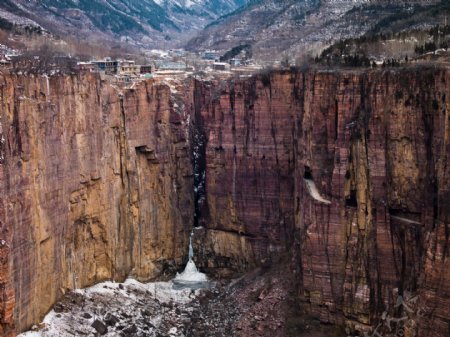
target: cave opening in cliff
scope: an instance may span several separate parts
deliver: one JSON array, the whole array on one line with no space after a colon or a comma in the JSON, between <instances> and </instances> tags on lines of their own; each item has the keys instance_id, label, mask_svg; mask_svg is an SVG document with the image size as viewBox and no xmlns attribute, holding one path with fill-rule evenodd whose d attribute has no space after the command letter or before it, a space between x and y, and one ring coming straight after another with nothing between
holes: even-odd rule
<instances>
[{"instance_id":1,"label":"cave opening in cliff","mask_svg":"<svg viewBox=\"0 0 450 337\"><path fill-rule=\"evenodd\" d=\"M312 172L309 166L305 166L304 169L304 179L311 180L313 180Z\"/></svg>"},{"instance_id":2,"label":"cave opening in cliff","mask_svg":"<svg viewBox=\"0 0 450 337\"><path fill-rule=\"evenodd\" d=\"M202 225L201 220L202 216L202 209L204 208L206 200L206 138L201 124L197 125L194 125L193 131L192 144L192 150L194 181L194 227L198 227Z\"/></svg>"},{"instance_id":3,"label":"cave opening in cliff","mask_svg":"<svg viewBox=\"0 0 450 337\"><path fill-rule=\"evenodd\" d=\"M345 206L348 207L357 207L357 200L356 191L357 190L353 189L350 191L350 195L346 197L345 202Z\"/></svg>"}]
</instances>

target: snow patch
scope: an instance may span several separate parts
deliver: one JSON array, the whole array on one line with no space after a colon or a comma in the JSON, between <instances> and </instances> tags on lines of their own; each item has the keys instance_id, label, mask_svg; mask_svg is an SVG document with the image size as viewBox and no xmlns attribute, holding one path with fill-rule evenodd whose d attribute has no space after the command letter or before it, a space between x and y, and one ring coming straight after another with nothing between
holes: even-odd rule
<instances>
[{"instance_id":1,"label":"snow patch","mask_svg":"<svg viewBox=\"0 0 450 337\"><path fill-rule=\"evenodd\" d=\"M84 289L77 289L65 295L63 299L55 305L39 326L34 326L32 331L22 333L17 337L67 337L77 335L91 336L100 333L105 337L122 336L185 336L186 322L197 305L195 299L200 293L199 289L209 287L210 283L205 274L199 272L193 260L194 254L192 243L194 230L191 231L189 246L189 260L183 272L168 282L160 282L142 283L129 277L123 284L110 281L103 282ZM101 331L96 329L106 329Z\"/></svg>"},{"instance_id":2,"label":"snow patch","mask_svg":"<svg viewBox=\"0 0 450 337\"><path fill-rule=\"evenodd\" d=\"M326 204L331 204L331 202L330 201L323 198L317 188L313 180L309 179L304 179L305 182L309 193L316 201Z\"/></svg>"},{"instance_id":3,"label":"snow patch","mask_svg":"<svg viewBox=\"0 0 450 337\"><path fill-rule=\"evenodd\" d=\"M49 312L40 325L34 327L34 331L23 332L17 337L67 337L77 335L83 335L90 336L95 335L96 331L91 325L98 319L108 328L104 336L108 337L119 336L126 329L136 329L136 337L141 333L146 333L151 336L162 335L169 336L174 331L177 336L182 336L181 330L182 326L180 320L185 319L193 309L189 307L199 292L188 288L180 289L175 289L172 282L161 282L143 283L131 278L122 283L116 283L109 280L84 289L77 289L70 293ZM107 322L113 315L114 323Z\"/></svg>"}]
</instances>

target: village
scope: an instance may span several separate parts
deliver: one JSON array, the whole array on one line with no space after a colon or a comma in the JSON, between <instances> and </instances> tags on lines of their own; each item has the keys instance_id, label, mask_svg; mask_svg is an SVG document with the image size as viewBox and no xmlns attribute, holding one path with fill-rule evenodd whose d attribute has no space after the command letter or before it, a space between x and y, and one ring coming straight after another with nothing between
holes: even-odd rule
<instances>
[{"instance_id":1,"label":"village","mask_svg":"<svg viewBox=\"0 0 450 337\"><path fill-rule=\"evenodd\" d=\"M70 56L62 56L52 55L51 62L47 62L48 69L51 74L63 72L63 68L82 73L99 73L102 80L106 80L117 86L125 88L131 86L137 82L149 79L161 79L194 76L205 78L212 76L229 77L229 76L248 77L264 68L261 64L256 64L245 51L231 57L223 57L218 51L208 50L196 53L186 51L182 49L172 49L167 51L161 50L153 50L146 52L145 57L134 57L130 55L124 58L118 57L107 57L81 61ZM25 60L23 56L16 50L0 48L0 71L16 71L20 65L27 62L32 63L43 63L43 55L34 55Z\"/></svg>"},{"instance_id":2,"label":"village","mask_svg":"<svg viewBox=\"0 0 450 337\"><path fill-rule=\"evenodd\" d=\"M181 77L192 76L206 77L214 75L247 77L262 69L261 65L256 64L250 59L246 57L236 57L225 60L221 57L219 52L211 50L207 50L200 53L191 53L181 49L167 51L153 50L148 53L147 62L143 64L139 64L134 59L116 59L109 57L102 59L85 62L77 62L77 70L84 72L98 72L103 79L107 79L112 83L122 86L128 86L138 81L153 78Z\"/></svg>"}]
</instances>

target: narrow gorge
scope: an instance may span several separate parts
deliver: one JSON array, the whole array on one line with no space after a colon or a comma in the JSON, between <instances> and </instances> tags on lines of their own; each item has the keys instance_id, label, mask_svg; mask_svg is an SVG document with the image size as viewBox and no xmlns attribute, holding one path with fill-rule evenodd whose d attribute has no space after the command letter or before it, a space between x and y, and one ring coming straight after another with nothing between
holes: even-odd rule
<instances>
[{"instance_id":1,"label":"narrow gorge","mask_svg":"<svg viewBox=\"0 0 450 337\"><path fill-rule=\"evenodd\" d=\"M12 337L38 323L59 299L75 288L83 288L105 280L124 281L128 276L144 282L163 277L173 277L188 261L189 233L196 227L193 243L197 268L215 280L235 279L251 271L277 269L286 275L300 313L327 325L339 327L349 336L371 334L382 321L407 314L404 336L448 336L450 329L450 274L449 251L450 169L447 163L450 152L450 70L422 67L391 70L297 70L263 73L246 79L210 80L187 79L172 90L169 85L150 80L136 84L133 89L121 91L94 74L1 76L0 155L0 335ZM281 323L277 333L254 330L254 336L288 336ZM235 336L250 336L245 330L235 330Z\"/></svg>"}]
</instances>

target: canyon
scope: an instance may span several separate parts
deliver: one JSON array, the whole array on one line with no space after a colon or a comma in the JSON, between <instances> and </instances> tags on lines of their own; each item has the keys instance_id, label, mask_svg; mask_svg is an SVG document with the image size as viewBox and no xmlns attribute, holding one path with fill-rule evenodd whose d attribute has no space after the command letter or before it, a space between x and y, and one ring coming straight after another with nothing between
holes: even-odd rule
<instances>
[{"instance_id":1,"label":"canyon","mask_svg":"<svg viewBox=\"0 0 450 337\"><path fill-rule=\"evenodd\" d=\"M129 276L143 282L182 270L188 258L189 235L194 225L198 227L193 238L195 261L200 270L217 279L234 278L258 268L268 269L281 268L295 293L295 301L303 313L324 323L347 328L348 335L370 333L386 320L406 315L405 336L447 336L450 328L449 201L450 193L448 158L450 153L449 70L420 66L391 70L296 70L262 73L247 79L209 80L186 79L174 92L168 85L150 79L122 92L95 74L39 75L1 75L0 164L0 335L13 336L40 321L56 302L73 289L86 287L105 280L123 281Z\"/></svg>"}]
</instances>

